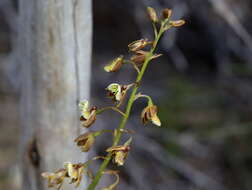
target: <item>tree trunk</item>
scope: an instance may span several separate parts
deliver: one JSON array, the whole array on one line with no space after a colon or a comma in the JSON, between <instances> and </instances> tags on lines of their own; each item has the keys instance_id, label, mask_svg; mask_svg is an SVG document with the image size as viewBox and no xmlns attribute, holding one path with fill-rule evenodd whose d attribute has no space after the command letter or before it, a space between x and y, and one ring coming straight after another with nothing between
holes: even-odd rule
<instances>
[{"instance_id":1,"label":"tree trunk","mask_svg":"<svg viewBox=\"0 0 252 190\"><path fill-rule=\"evenodd\" d=\"M73 141L80 132L78 104L80 99L89 99L91 49L92 31L91 0L20 0L19 5L19 16L18 42L17 44L19 52L18 61L22 63L21 109L21 122L22 126L21 135L22 174L23 189L28 190L47 189L45 180L41 178L41 172L48 171L54 171L63 167L63 162L68 161L77 162L86 160L87 155L80 152L80 150L75 146ZM74 189L74 186L63 185L62 189ZM80 189L85 189L85 177Z\"/></svg>"}]
</instances>

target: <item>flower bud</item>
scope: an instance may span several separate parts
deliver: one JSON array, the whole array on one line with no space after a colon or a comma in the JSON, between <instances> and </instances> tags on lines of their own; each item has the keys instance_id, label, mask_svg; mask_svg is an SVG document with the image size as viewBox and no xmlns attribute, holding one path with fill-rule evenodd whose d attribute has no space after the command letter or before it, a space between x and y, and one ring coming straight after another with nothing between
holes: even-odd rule
<instances>
[{"instance_id":1,"label":"flower bud","mask_svg":"<svg viewBox=\"0 0 252 190\"><path fill-rule=\"evenodd\" d=\"M154 8L150 7L147 8L148 15L150 19L153 23L157 23L159 20L156 12Z\"/></svg>"},{"instance_id":2,"label":"flower bud","mask_svg":"<svg viewBox=\"0 0 252 190\"><path fill-rule=\"evenodd\" d=\"M128 45L129 51L130 51L134 52L142 49L148 45L153 43L151 42L149 42L148 39L139 39L141 40L134 41Z\"/></svg>"},{"instance_id":3,"label":"flower bud","mask_svg":"<svg viewBox=\"0 0 252 190\"><path fill-rule=\"evenodd\" d=\"M123 57L122 55L116 58L109 64L104 67L104 70L107 72L115 72L119 70L122 66L123 62Z\"/></svg>"},{"instance_id":4,"label":"flower bud","mask_svg":"<svg viewBox=\"0 0 252 190\"><path fill-rule=\"evenodd\" d=\"M170 25L174 27L179 27L185 24L185 21L183 20L178 20L174 21L170 21Z\"/></svg>"},{"instance_id":5,"label":"flower bud","mask_svg":"<svg viewBox=\"0 0 252 190\"><path fill-rule=\"evenodd\" d=\"M86 133L85 133L76 138L76 139L73 141L77 143L77 147L78 145L84 153L85 152L89 151L92 146L93 145L95 141L95 137L93 133L94 132L88 132Z\"/></svg>"},{"instance_id":6,"label":"flower bud","mask_svg":"<svg viewBox=\"0 0 252 190\"><path fill-rule=\"evenodd\" d=\"M161 124L160 120L157 115L157 106L150 104L152 105L149 105L145 108L144 109L141 114L142 123L145 124L149 122L147 121L151 121L154 124L158 126L161 126Z\"/></svg>"},{"instance_id":7,"label":"flower bud","mask_svg":"<svg viewBox=\"0 0 252 190\"><path fill-rule=\"evenodd\" d=\"M163 13L163 18L165 19L169 19L170 18L172 14L172 10L167 8L165 9L164 9L162 13Z\"/></svg>"},{"instance_id":8,"label":"flower bud","mask_svg":"<svg viewBox=\"0 0 252 190\"><path fill-rule=\"evenodd\" d=\"M89 102L85 100L86 101L81 101L79 104L80 112L81 110L81 115L80 120L83 126L87 128L89 127L95 122L96 118L96 112L97 108L95 107L89 108Z\"/></svg>"}]
</instances>

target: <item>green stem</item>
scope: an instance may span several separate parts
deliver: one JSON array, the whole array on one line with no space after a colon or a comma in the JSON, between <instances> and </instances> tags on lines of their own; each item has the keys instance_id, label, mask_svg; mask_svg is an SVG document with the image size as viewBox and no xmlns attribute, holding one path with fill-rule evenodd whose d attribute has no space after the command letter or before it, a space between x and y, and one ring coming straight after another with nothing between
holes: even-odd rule
<instances>
[{"instance_id":1,"label":"green stem","mask_svg":"<svg viewBox=\"0 0 252 190\"><path fill-rule=\"evenodd\" d=\"M137 100L139 98L146 98L148 101L148 106L149 104L153 105L153 102L150 96L141 94L142 93L140 93L136 95L135 100Z\"/></svg>"},{"instance_id":2,"label":"green stem","mask_svg":"<svg viewBox=\"0 0 252 190\"><path fill-rule=\"evenodd\" d=\"M112 133L115 131L113 130L108 129L105 129L101 130L94 132L94 136L96 137L104 133Z\"/></svg>"},{"instance_id":3,"label":"green stem","mask_svg":"<svg viewBox=\"0 0 252 190\"><path fill-rule=\"evenodd\" d=\"M120 129L124 129L131 111L135 98L139 85L135 85L132 91L127 105L125 114L122 118L122 119L118 128L117 128L119 132L117 134L114 138L113 141L113 146L119 145L118 144L121 138L122 133L120 130ZM153 46L148 54L142 67L140 72L138 74L135 83L138 84L140 83L145 72L149 62L150 62L154 52L161 37L164 31L163 28L163 26L161 26L161 27L158 34L155 38L155 40L153 44ZM104 171L112 158L112 153L108 153L106 157L100 167L95 177L92 182L87 189L88 190L94 190L96 187L99 181L102 176Z\"/></svg>"},{"instance_id":4,"label":"green stem","mask_svg":"<svg viewBox=\"0 0 252 190\"><path fill-rule=\"evenodd\" d=\"M124 61L124 63L128 63L133 65L134 69L136 70L139 75L140 71L137 65L132 61L126 60L128 61Z\"/></svg>"},{"instance_id":5,"label":"green stem","mask_svg":"<svg viewBox=\"0 0 252 190\"><path fill-rule=\"evenodd\" d=\"M119 109L117 107L109 106L110 107L105 107L97 110L96 113L96 114L100 114L105 111L111 109L119 113L123 116L125 116L125 114Z\"/></svg>"}]
</instances>

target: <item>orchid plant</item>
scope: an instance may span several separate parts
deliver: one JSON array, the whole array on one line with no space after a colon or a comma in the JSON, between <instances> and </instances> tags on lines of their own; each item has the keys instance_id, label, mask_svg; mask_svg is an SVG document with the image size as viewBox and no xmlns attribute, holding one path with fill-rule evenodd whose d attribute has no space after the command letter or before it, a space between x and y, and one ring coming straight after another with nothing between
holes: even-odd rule
<instances>
[{"instance_id":1,"label":"orchid plant","mask_svg":"<svg viewBox=\"0 0 252 190\"><path fill-rule=\"evenodd\" d=\"M162 12L162 16L158 16L157 12L152 8L148 6L147 11L148 15L153 27L154 33L154 40L149 40L145 38L134 41L127 46L131 55L129 59L126 59L125 56L121 55L113 60L103 68L107 72L117 72L126 64L131 64L137 73L136 81L131 84L124 84L112 83L106 87L107 95L114 102L113 106L105 107L100 109L95 106L90 107L89 102L85 100L79 103L80 113L80 121L83 128L91 128L95 122L97 117L105 111L111 109L117 112L121 115L121 120L117 128L110 130L89 131L77 137L74 141L81 151L86 152L95 144L95 139L105 132L112 132L113 136L113 141L112 146L106 149L107 155L105 156L97 156L83 163L74 163L66 162L63 168L55 172L46 172L42 173L42 177L46 178L48 182L48 187L53 187L60 189L65 179L68 177L71 183L78 187L84 174L90 177L92 181L86 190L94 190L104 174L114 175L116 177L116 181L112 184L102 190L114 190L119 182L119 171L109 170L106 169L110 161L118 166L123 166L126 159L131 148L132 136L125 143L121 144L120 141L123 134L133 134L132 130L126 129L126 124L130 116L133 103L140 98L145 98L148 100L148 104L143 110L140 117L143 124L147 124L149 122L157 126L161 126L161 122L158 116L158 107L153 102L151 97L138 92L141 82L148 65L152 60L162 56L159 54L155 53L158 44L163 34L168 30L174 27L179 27L185 24L185 20L171 20L172 13L172 9L164 9ZM88 168L93 161L98 159L102 159L103 161L95 175L92 175ZM125 112L121 109L130 90L131 92L126 104Z\"/></svg>"}]
</instances>

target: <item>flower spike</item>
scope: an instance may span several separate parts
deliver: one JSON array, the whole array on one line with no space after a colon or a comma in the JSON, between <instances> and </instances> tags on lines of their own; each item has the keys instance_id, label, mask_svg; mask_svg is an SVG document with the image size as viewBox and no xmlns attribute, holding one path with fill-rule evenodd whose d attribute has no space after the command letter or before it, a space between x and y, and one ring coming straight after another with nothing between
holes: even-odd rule
<instances>
[{"instance_id":1,"label":"flower spike","mask_svg":"<svg viewBox=\"0 0 252 190\"><path fill-rule=\"evenodd\" d=\"M158 58L162 54L156 54L159 42L162 37L167 30L174 27L179 27L186 23L183 19L171 21L172 9L164 9L160 17L152 7L146 8L154 30L154 39L150 41L148 39L144 38L134 41L128 45L129 52L132 54L130 60L124 59L122 55L116 58L104 67L105 72L116 72L121 68L123 64L132 64L137 72L136 80L132 84L124 85L113 83L109 85L106 89L108 96L114 101L115 105L106 107L99 109L95 107L90 107L88 101L81 101L79 104L81 114L80 119L82 126L88 128L95 122L96 116L107 110L111 109L121 114L121 121L117 128L113 129L104 129L96 131L90 131L82 134L74 140L78 147L80 147L83 152L89 151L96 141L96 137L104 133L112 133L113 144L114 145L106 149L107 154L104 156L96 156L83 163L76 163L66 162L63 168L55 172L46 172L42 173L42 177L46 178L48 183L48 187L55 187L59 190L67 177L70 181L70 183L78 187L82 179L83 174L91 178L91 182L86 189L91 190L95 190L103 174L108 174L115 175L116 179L114 183L103 189L104 190L115 190L115 188L119 182L119 176L117 171L110 170L106 171L106 169L111 162L115 163L118 166L123 166L131 149L132 137L131 137L123 144L119 144L124 133L128 135L133 135L134 131L127 129L126 125L132 113L132 107L138 98L147 98L148 104L141 113L141 119L143 124L146 124L151 121L154 125L161 126L160 120L157 114L158 110L157 106L153 104L153 102L150 96L141 94L139 91L146 70L152 59ZM103 162L94 177L88 169L91 163L101 158ZM131 87L133 87L126 106L122 112L120 106L126 98L126 94Z\"/></svg>"}]
</instances>

